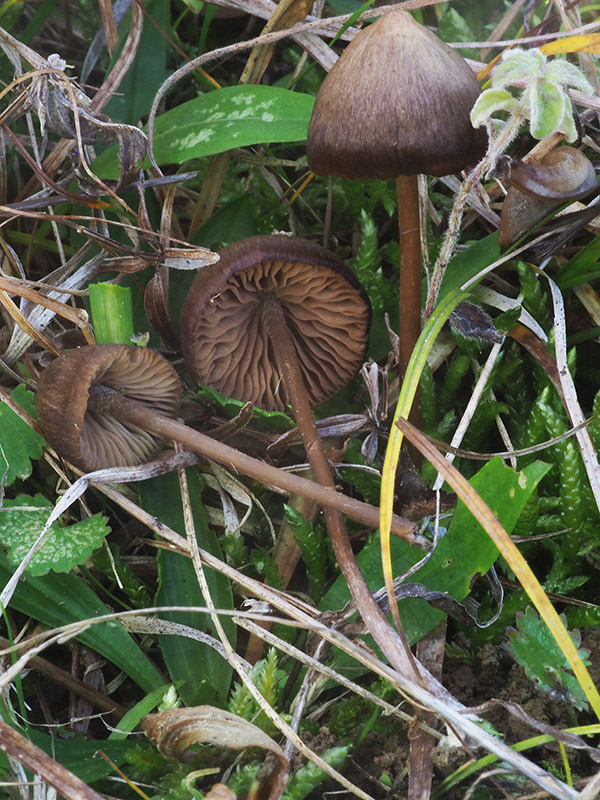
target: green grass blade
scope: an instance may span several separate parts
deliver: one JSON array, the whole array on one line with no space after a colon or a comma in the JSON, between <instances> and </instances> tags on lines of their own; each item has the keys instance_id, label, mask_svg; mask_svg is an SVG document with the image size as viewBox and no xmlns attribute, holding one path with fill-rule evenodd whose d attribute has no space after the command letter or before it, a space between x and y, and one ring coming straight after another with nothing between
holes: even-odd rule
<instances>
[{"instance_id":1,"label":"green grass blade","mask_svg":"<svg viewBox=\"0 0 600 800\"><path fill-rule=\"evenodd\" d=\"M90 310L93 327L98 344L110 344L114 343L131 344L131 338L134 334L131 292L130 288L114 284L103 283L89 285Z\"/></svg>"}]
</instances>

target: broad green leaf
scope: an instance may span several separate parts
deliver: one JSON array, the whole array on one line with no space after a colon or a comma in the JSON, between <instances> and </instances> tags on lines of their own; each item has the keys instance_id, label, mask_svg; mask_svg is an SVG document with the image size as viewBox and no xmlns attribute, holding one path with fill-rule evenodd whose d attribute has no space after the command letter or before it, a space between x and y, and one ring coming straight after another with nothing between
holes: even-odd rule
<instances>
[{"instance_id":1,"label":"broad green leaf","mask_svg":"<svg viewBox=\"0 0 600 800\"><path fill-rule=\"evenodd\" d=\"M548 63L544 75L545 80L556 84L573 87L591 96L594 96L594 89L579 67L563 59L554 59Z\"/></svg>"},{"instance_id":2,"label":"broad green leaf","mask_svg":"<svg viewBox=\"0 0 600 800\"><path fill-rule=\"evenodd\" d=\"M534 78L542 74L547 59L540 50L535 48L527 50L516 48L504 54L501 62L493 71L492 83L495 88L502 88L520 81Z\"/></svg>"},{"instance_id":3,"label":"broad green leaf","mask_svg":"<svg viewBox=\"0 0 600 800\"><path fill-rule=\"evenodd\" d=\"M438 302L451 291L459 288L482 270L490 265L500 258L501 253L497 241L497 233L493 233L471 244L452 258L445 272L439 296Z\"/></svg>"},{"instance_id":4,"label":"broad green leaf","mask_svg":"<svg viewBox=\"0 0 600 800\"><path fill-rule=\"evenodd\" d=\"M158 164L180 164L191 159L200 158L238 148L256 144L280 142L300 142L305 140L314 101L313 96L265 85L243 85L223 88L203 94L172 109L157 117L154 130L154 154ZM118 177L117 150L112 146L92 165L96 174L105 179Z\"/></svg>"},{"instance_id":5,"label":"broad green leaf","mask_svg":"<svg viewBox=\"0 0 600 800\"><path fill-rule=\"evenodd\" d=\"M33 577L25 573L16 588L9 606L52 628L108 614L110 611L83 579L73 573L61 574L50 573L40 577ZM164 678L118 621L92 626L76 638L100 654L126 674L145 691L149 692L164 684ZM4 554L0 551L0 585L5 585L15 571Z\"/></svg>"},{"instance_id":6,"label":"broad green leaf","mask_svg":"<svg viewBox=\"0 0 600 800\"><path fill-rule=\"evenodd\" d=\"M243 194L218 209L198 230L193 236L192 241L202 246L213 249L219 248L238 240L249 237L257 233L255 214L255 202L249 194Z\"/></svg>"},{"instance_id":7,"label":"broad green leaf","mask_svg":"<svg viewBox=\"0 0 600 800\"><path fill-rule=\"evenodd\" d=\"M68 572L74 567L84 563L89 556L99 547L110 530L106 523L106 517L96 514L88 518L69 526L62 526L57 523L52 524L46 533L42 543L26 569L32 576L41 576L51 571L58 572ZM52 509L52 505L40 494L33 496L20 494L13 500L5 499L0 510L0 541L8 550L9 561L16 566L23 560L40 534Z\"/></svg>"},{"instance_id":8,"label":"broad green leaf","mask_svg":"<svg viewBox=\"0 0 600 800\"><path fill-rule=\"evenodd\" d=\"M232 669L220 654L208 645L186 637L175 635L163 635L158 638L171 681L176 684L186 705L211 704L224 706L231 681ZM155 600L156 605L205 606L206 602L200 589L193 565L189 558L163 550L158 551L159 586ZM185 535L180 489L177 475L173 473L141 483L139 490L142 507L181 534ZM201 497L202 483L196 471L188 470L187 474L197 539L200 547L221 558L221 552L216 535L207 524ZM229 581L220 574L205 568L212 599L218 609L233 609L233 597ZM209 614L196 612L182 613L162 613L163 618L184 624L218 638L214 625ZM230 619L222 617L222 623L230 640L235 647L235 627Z\"/></svg>"},{"instance_id":9,"label":"broad green leaf","mask_svg":"<svg viewBox=\"0 0 600 800\"><path fill-rule=\"evenodd\" d=\"M459 501L446 535L440 540L431 559L410 578L411 582L422 583L431 590L446 592L459 602L469 594L473 577L486 574L498 556L498 551L486 532L463 504ZM536 461L518 474L497 458L486 464L470 481L507 531L511 531L528 499L543 476L549 471L550 465ZM399 614L407 636L411 643L419 640L443 618L444 614L418 598L399 601ZM359 554L358 562L372 591L383 586L379 540L372 540ZM420 560L424 552L395 537L392 541L392 561L395 575L401 574ZM324 610L338 610L350 596L345 581L338 579L319 606Z\"/></svg>"},{"instance_id":10,"label":"broad green leaf","mask_svg":"<svg viewBox=\"0 0 600 800\"><path fill-rule=\"evenodd\" d=\"M0 481L4 477L4 485L8 486L18 479L28 478L32 472L31 461L40 459L43 453L44 439L28 425L4 403L0 401ZM26 389L23 385L19 385L11 394L11 398L29 414L35 418L35 401L33 393Z\"/></svg>"},{"instance_id":11,"label":"broad green leaf","mask_svg":"<svg viewBox=\"0 0 600 800\"><path fill-rule=\"evenodd\" d=\"M167 77L167 56L170 52L171 46L163 31L168 30L170 5L169 0L145 0L144 7L148 22L144 24L139 45L136 50L135 57L125 73L117 91L103 110L110 118L129 124L138 124L139 120L147 115L157 90ZM129 11L119 25L119 44L110 62L109 69L122 57L122 47L129 33L131 24L131 15Z\"/></svg>"},{"instance_id":12,"label":"broad green leaf","mask_svg":"<svg viewBox=\"0 0 600 800\"><path fill-rule=\"evenodd\" d=\"M155 689L144 696L144 698L131 707L119 722L118 728L114 729L107 738L112 741L127 739L128 735L137 727L143 717L155 710L158 705L163 702L166 694L174 689L173 684L166 684Z\"/></svg>"},{"instance_id":13,"label":"broad green leaf","mask_svg":"<svg viewBox=\"0 0 600 800\"><path fill-rule=\"evenodd\" d=\"M588 705L585 695L575 676L570 671L569 664L546 624L539 616L532 607L528 607L524 613L517 614L517 630L509 630L508 643L509 649L516 660L524 669L529 678L533 681L544 691L554 696L563 695L565 700L572 703L579 710L587 709ZM588 651L579 649L579 653L585 664L590 664ZM570 632L571 639L576 647L581 643L578 633Z\"/></svg>"},{"instance_id":14,"label":"broad green leaf","mask_svg":"<svg viewBox=\"0 0 600 800\"><path fill-rule=\"evenodd\" d=\"M268 142L297 142L305 140L314 101L313 96L264 85L246 85L224 88L203 94L163 114L157 119L155 127L155 156L159 164L178 163L226 151L233 148Z\"/></svg>"},{"instance_id":15,"label":"broad green leaf","mask_svg":"<svg viewBox=\"0 0 600 800\"><path fill-rule=\"evenodd\" d=\"M564 96L564 109L563 118L561 123L559 129L565 136L565 140L570 143L572 143L576 141L579 135L575 123L573 107L569 97L566 93Z\"/></svg>"},{"instance_id":16,"label":"broad green leaf","mask_svg":"<svg viewBox=\"0 0 600 800\"><path fill-rule=\"evenodd\" d=\"M127 759L127 755L136 748L136 743L130 740L116 741L102 741L79 739L73 738L71 731L65 739L47 735L30 727L24 735L47 754L69 770L86 783L93 783L109 776L114 776L114 770L110 763L99 755L99 749L118 767L124 764Z\"/></svg>"},{"instance_id":17,"label":"broad green leaf","mask_svg":"<svg viewBox=\"0 0 600 800\"><path fill-rule=\"evenodd\" d=\"M89 284L89 293L90 311L97 344L111 344L115 343L130 344L134 333L132 300L130 287L110 283L101 282Z\"/></svg>"}]
</instances>

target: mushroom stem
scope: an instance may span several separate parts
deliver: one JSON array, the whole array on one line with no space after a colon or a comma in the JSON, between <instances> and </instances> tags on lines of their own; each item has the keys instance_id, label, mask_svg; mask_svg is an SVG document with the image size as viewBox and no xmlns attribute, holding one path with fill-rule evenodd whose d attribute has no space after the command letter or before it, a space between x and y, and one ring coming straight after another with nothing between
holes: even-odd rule
<instances>
[{"instance_id":1,"label":"mushroom stem","mask_svg":"<svg viewBox=\"0 0 600 800\"><path fill-rule=\"evenodd\" d=\"M374 528L379 525L379 510L375 507L346 496L307 479L285 472L197 431L177 421L149 409L142 403L132 400L105 386L95 384L90 387L89 411L109 415L123 422L129 422L166 439L179 442L190 450L220 463L254 479L290 494L302 495L326 507L331 507L357 521ZM391 529L400 537L412 540L414 525L408 521L396 516Z\"/></svg>"},{"instance_id":2,"label":"mushroom stem","mask_svg":"<svg viewBox=\"0 0 600 800\"><path fill-rule=\"evenodd\" d=\"M335 485L330 467L312 413L296 349L280 303L268 292L262 299L262 318L275 353L276 358L315 479L324 486L333 489ZM324 507L325 520L337 561L358 609L372 635L394 666L405 674L410 671L420 683L427 680L417 664L401 627L396 631L389 624L373 596L355 558L342 514L330 507Z\"/></svg>"},{"instance_id":3,"label":"mushroom stem","mask_svg":"<svg viewBox=\"0 0 600 800\"><path fill-rule=\"evenodd\" d=\"M401 175L396 178L400 256L399 297L399 333L398 356L400 381L404 379L409 362L421 331L421 246L418 175ZM418 428L422 427L420 400L420 392L416 393L409 417L411 423ZM422 462L422 457L418 450L409 445L412 460L419 467Z\"/></svg>"},{"instance_id":4,"label":"mushroom stem","mask_svg":"<svg viewBox=\"0 0 600 800\"><path fill-rule=\"evenodd\" d=\"M335 484L331 472L314 419L296 349L281 305L272 294L265 293L261 299L261 315L271 342L289 401L292 407L298 427L315 480L322 485L334 488Z\"/></svg>"},{"instance_id":5,"label":"mushroom stem","mask_svg":"<svg viewBox=\"0 0 600 800\"><path fill-rule=\"evenodd\" d=\"M419 205L418 175L401 175L396 180L400 253L399 306L401 333L398 353L400 378L404 377L409 361L421 331L421 251Z\"/></svg>"}]
</instances>

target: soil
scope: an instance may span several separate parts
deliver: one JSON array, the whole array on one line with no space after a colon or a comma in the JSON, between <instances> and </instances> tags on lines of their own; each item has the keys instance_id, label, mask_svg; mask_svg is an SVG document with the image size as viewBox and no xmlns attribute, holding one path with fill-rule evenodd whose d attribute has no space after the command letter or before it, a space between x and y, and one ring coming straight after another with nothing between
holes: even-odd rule
<instances>
[{"instance_id":1,"label":"soil","mask_svg":"<svg viewBox=\"0 0 600 800\"><path fill-rule=\"evenodd\" d=\"M571 703L539 691L503 645L487 644L467 662L450 658L445 659L443 683L453 695L468 707L485 706L480 712L508 746L540 734L533 721L562 730L576 725L594 722L593 716L576 712ZM410 737L406 728L385 735L380 732L371 732L344 770L344 775L377 800L407 797ZM433 786L438 785L445 777L470 760L470 756L463 746L450 746L446 736L432 753L434 767ZM562 755L556 742L528 751L528 757L560 775L563 769ZM535 787L509 777L500 783L484 782L490 792L489 797L525 795L536 791ZM600 678L600 629L594 628L585 632L580 645L590 652L590 673L597 684ZM570 767L574 775L589 776L599 768L585 751L569 748L568 753ZM444 800L462 799L475 778L471 779L444 795ZM310 796L311 800L327 797L327 793L339 791L340 787L328 781ZM513 713L502 703L519 705L532 721ZM321 733L330 747L334 743L328 730L324 728ZM390 780L390 787L379 780L382 775ZM484 750L474 753L476 758L486 754ZM589 737L585 743L594 746L593 740Z\"/></svg>"}]
</instances>

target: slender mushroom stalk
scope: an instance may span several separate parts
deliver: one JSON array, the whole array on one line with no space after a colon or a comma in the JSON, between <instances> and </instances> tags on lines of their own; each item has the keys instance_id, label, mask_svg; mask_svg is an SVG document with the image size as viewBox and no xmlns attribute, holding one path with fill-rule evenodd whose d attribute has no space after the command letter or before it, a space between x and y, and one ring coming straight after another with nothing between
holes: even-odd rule
<instances>
[{"instance_id":1,"label":"slender mushroom stalk","mask_svg":"<svg viewBox=\"0 0 600 800\"><path fill-rule=\"evenodd\" d=\"M356 281L337 258L320 246L289 237L251 237L220 252L220 261L199 273L185 301L181 322L183 352L193 377L220 387L225 384L236 387L237 379L230 365L241 364L255 375L273 376L273 370L281 378L287 399L291 404L314 477L325 487L335 488L332 474L310 407L323 388L331 359L323 366L315 354L328 355L344 334L360 339L349 349L354 355L353 372L357 371L363 360L370 317L370 307ZM324 513L336 559L358 608L370 632L393 664L405 674L409 671L426 684L429 677L416 663L402 631L394 632L372 595L355 559L342 514L326 506ZM260 381L245 380L263 404L273 405L278 402L279 380L274 395ZM221 319L226 319L226 345L219 350L218 343L223 336ZM206 354L217 352L226 363L218 363ZM309 396L306 377L309 367L313 400ZM306 281L318 292L306 290ZM236 318L235 309L241 310L242 318ZM252 400L249 394L237 399ZM250 352L255 358L251 364L248 358Z\"/></svg>"},{"instance_id":2,"label":"slender mushroom stalk","mask_svg":"<svg viewBox=\"0 0 600 800\"><path fill-rule=\"evenodd\" d=\"M307 149L309 167L318 175L336 175L352 179L397 178L398 209L401 253L400 298L400 373L402 377L420 331L421 288L421 264L417 180L418 173L440 176L460 171L469 163L475 163L486 150L486 133L471 126L469 113L480 91L479 84L464 59L402 10L393 9L361 31L347 48L326 77L317 96L308 132Z\"/></svg>"},{"instance_id":3,"label":"slender mushroom stalk","mask_svg":"<svg viewBox=\"0 0 600 800\"><path fill-rule=\"evenodd\" d=\"M178 441L188 449L287 493L303 495L325 507L331 507L371 527L378 526L378 509L300 477L287 473L194 430L171 418L178 415L181 391L179 378L168 362L155 351L123 345L93 345L80 348L61 356L48 366L38 381L37 408L40 424L48 441L61 455L85 472L109 467L138 465L148 460L161 448L161 439ZM396 516L393 526L399 535L410 539L415 526Z\"/></svg>"},{"instance_id":4,"label":"slender mushroom stalk","mask_svg":"<svg viewBox=\"0 0 600 800\"><path fill-rule=\"evenodd\" d=\"M401 260L399 282L399 318L402 322L402 332L408 335L400 335L398 341L398 364L400 376L404 376L417 339L421 329L421 249L418 175L401 175L396 178L400 256Z\"/></svg>"},{"instance_id":5,"label":"slender mushroom stalk","mask_svg":"<svg viewBox=\"0 0 600 800\"><path fill-rule=\"evenodd\" d=\"M264 483L278 487L289 493L302 494L327 508L337 508L336 516L346 513L351 517L358 507L362 521L375 527L378 520L378 510L372 507L366 516L362 513L368 506L346 498L329 488L281 471L197 432L152 408L157 405L172 414L177 413L180 389L175 371L158 353L124 345L95 345L74 350L56 359L43 373L38 383L37 406L39 420L49 442L61 454L86 471L112 466L142 464L160 446L156 437L175 439L191 450L218 461ZM365 584L346 537L338 556L341 562L350 562L345 574L352 586L355 598L369 629L394 667L404 674L413 667L402 644L386 620ZM419 668L420 679L439 697L445 691ZM158 396L152 397L152 383L158 384ZM133 436L133 448L126 443Z\"/></svg>"},{"instance_id":6,"label":"slender mushroom stalk","mask_svg":"<svg viewBox=\"0 0 600 800\"><path fill-rule=\"evenodd\" d=\"M530 164L508 157L501 157L495 170L495 176L506 179L511 185L503 204L498 237L499 246L504 250L532 227L543 219L555 208L563 203L580 199L599 187L593 164L585 155L575 148L568 146L563 146L549 152L538 163Z\"/></svg>"}]
</instances>

